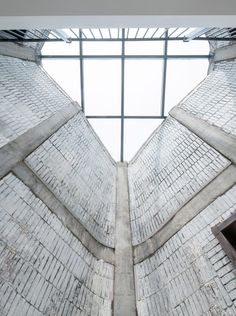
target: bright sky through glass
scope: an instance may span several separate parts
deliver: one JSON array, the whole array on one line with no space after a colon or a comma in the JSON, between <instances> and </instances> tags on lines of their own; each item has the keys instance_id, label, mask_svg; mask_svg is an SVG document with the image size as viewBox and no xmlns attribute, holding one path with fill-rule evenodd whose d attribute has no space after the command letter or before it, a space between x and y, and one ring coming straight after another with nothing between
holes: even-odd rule
<instances>
[{"instance_id":1,"label":"bright sky through glass","mask_svg":"<svg viewBox=\"0 0 236 316\"><path fill-rule=\"evenodd\" d=\"M121 41L91 42L84 41L83 46L84 98L85 116L105 116L109 115L116 116L121 116L121 69L122 61L121 57L122 47ZM125 43L125 52L124 67L124 114L128 116L146 115L151 116L161 116L161 105L163 82L163 70L164 58L151 58L147 59L135 57L135 55L164 55L164 41L131 41ZM208 59L172 58L167 60L165 108L165 115L168 115L169 110L184 98L198 84L207 76L208 64ZM80 54L80 42L64 43L53 43L45 43L41 55L73 55L74 59L46 59L42 59L42 65L52 78L75 100L81 103L80 60L74 56ZM124 160L130 161L135 154L149 136L161 123L163 119L136 119L126 118L124 122ZM121 119L90 118L89 121L116 162L120 160L120 147ZM192 41L188 42L178 41L168 41L168 55L209 55L209 45L207 41ZM88 38L93 38L88 30L83 30ZM130 33L137 33L136 29L130 29ZM113 55L115 58L105 58L106 55ZM116 36L117 29L110 30ZM140 29L139 34L144 33L145 29ZM163 33L163 28L158 31ZM93 30L94 34L98 31L99 30ZM102 54L104 57L99 58Z\"/></svg>"}]
</instances>

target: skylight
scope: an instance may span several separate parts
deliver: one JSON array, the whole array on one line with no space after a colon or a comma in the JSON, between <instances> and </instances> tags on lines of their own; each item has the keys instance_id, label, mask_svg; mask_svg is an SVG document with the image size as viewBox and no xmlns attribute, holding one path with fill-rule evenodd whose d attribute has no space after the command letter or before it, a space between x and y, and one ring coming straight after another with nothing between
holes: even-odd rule
<instances>
[{"instance_id":1,"label":"skylight","mask_svg":"<svg viewBox=\"0 0 236 316\"><path fill-rule=\"evenodd\" d=\"M81 29L63 30L70 37L72 31L78 39L70 43L62 42L46 42L42 50L42 64L45 69L72 98L80 103L89 121L115 160L131 160L134 155L146 139L168 114L169 110L183 98L199 83L203 80L207 73L208 68L209 46L208 41L202 40L184 42L182 36L192 33L193 29L187 28L160 29Z\"/></svg>"}]
</instances>

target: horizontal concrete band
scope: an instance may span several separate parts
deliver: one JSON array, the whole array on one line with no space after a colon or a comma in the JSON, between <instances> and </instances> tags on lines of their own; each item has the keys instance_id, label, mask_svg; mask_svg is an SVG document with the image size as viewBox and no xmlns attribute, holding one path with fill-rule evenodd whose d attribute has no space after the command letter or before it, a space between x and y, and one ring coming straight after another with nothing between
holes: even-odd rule
<instances>
[{"instance_id":1,"label":"horizontal concrete band","mask_svg":"<svg viewBox=\"0 0 236 316\"><path fill-rule=\"evenodd\" d=\"M236 164L236 143L235 138L226 133L218 128L194 116L179 108L176 107L171 110L169 114L182 124L219 152L235 164Z\"/></svg>"},{"instance_id":2,"label":"horizontal concrete band","mask_svg":"<svg viewBox=\"0 0 236 316\"><path fill-rule=\"evenodd\" d=\"M15 139L0 148L0 178L6 175L14 166L20 162L40 145L61 127L66 123L76 114L80 111L80 107L76 102L72 102L66 106L66 107L42 122L36 126L30 129Z\"/></svg>"},{"instance_id":3,"label":"horizontal concrete band","mask_svg":"<svg viewBox=\"0 0 236 316\"><path fill-rule=\"evenodd\" d=\"M30 47L17 45L18 44L11 43L5 42L7 43L1 43L0 46L0 55L8 56L17 58L30 61L37 61L36 55L34 49Z\"/></svg>"},{"instance_id":4,"label":"horizontal concrete band","mask_svg":"<svg viewBox=\"0 0 236 316\"><path fill-rule=\"evenodd\" d=\"M146 241L138 246L134 247L134 263L136 264L144 260L148 257L152 255L183 227L204 209L210 204L218 197L223 194L233 186L236 182L236 166L230 165L196 195L176 213L170 221L160 230L154 235Z\"/></svg>"},{"instance_id":5,"label":"horizontal concrete band","mask_svg":"<svg viewBox=\"0 0 236 316\"><path fill-rule=\"evenodd\" d=\"M24 184L28 186L37 197L44 202L47 206L61 221L79 240L96 258L101 259L109 263L114 264L115 262L114 250L105 246L98 242L70 212L55 196L37 176L33 172L23 161L13 168L13 172Z\"/></svg>"},{"instance_id":6,"label":"horizontal concrete band","mask_svg":"<svg viewBox=\"0 0 236 316\"><path fill-rule=\"evenodd\" d=\"M219 48L214 51L214 55L213 62L219 62L227 60L231 60L236 58L236 44L235 44Z\"/></svg>"}]
</instances>

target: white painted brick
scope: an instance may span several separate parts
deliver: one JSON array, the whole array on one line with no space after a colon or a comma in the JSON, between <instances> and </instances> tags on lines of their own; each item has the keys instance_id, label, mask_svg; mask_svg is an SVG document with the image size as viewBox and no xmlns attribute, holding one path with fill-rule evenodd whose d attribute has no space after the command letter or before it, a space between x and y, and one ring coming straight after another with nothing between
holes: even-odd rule
<instances>
[{"instance_id":1,"label":"white painted brick","mask_svg":"<svg viewBox=\"0 0 236 316\"><path fill-rule=\"evenodd\" d=\"M113 298L113 288L114 268L109 264L93 257L71 233L67 228L63 227L63 234L61 234L62 226L58 218L41 202L30 191L21 181L11 174L0 181L0 188L5 182L6 188L14 188L8 191L9 203L0 195L0 207L2 218L6 218L5 227L0 227L0 248L1 252L0 261L0 305L4 313L16 316L21 305L24 312L21 316L30 315L57 314L57 309L63 307L63 315L72 315L78 306L83 306L84 314L88 315L92 308L100 313L103 309L105 304L111 305ZM17 209L13 203L25 204L30 214L30 219L26 216L17 211L12 212L12 208ZM79 297L82 288L84 288L83 296ZM111 316L111 309L105 313ZM24 240L23 250L20 244ZM39 226L31 225L34 221ZM3 196L7 190L3 190ZM43 221L46 216L47 222ZM15 198L21 196L21 199ZM14 200L14 203L9 202Z\"/></svg>"},{"instance_id":2,"label":"white painted brick","mask_svg":"<svg viewBox=\"0 0 236 316\"><path fill-rule=\"evenodd\" d=\"M155 316L156 312L149 308L150 304L150 300L155 300L155 304L160 310L159 315L178 315L180 305L182 314L187 316L192 315L196 316L205 315L226 315L230 310L231 315L236 314L236 307L233 302L236 298L236 278L233 272L233 266L229 259L224 253L220 245L209 228L213 226L213 222L221 221L222 215L228 214L228 218L235 211L236 205L235 197L236 191L236 185L223 195L219 197L188 223L175 235L168 240L152 257L145 260L141 263L135 265L135 273L137 293L137 301L138 315L142 316L146 315ZM212 246L205 243L201 244L201 240L205 239L206 234L211 234L212 238Z\"/></svg>"}]
</instances>

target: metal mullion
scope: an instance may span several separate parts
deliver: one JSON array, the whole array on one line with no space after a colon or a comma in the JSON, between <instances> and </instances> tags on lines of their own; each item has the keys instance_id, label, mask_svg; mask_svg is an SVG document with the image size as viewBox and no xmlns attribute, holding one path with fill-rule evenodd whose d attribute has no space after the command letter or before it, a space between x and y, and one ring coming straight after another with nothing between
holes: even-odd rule
<instances>
[{"instance_id":1,"label":"metal mullion","mask_svg":"<svg viewBox=\"0 0 236 316\"><path fill-rule=\"evenodd\" d=\"M124 116L118 115L87 115L86 118L91 119L121 119L123 117L125 119L164 119L167 117L158 115L160 116L151 115L147 116L143 115L125 115Z\"/></svg>"},{"instance_id":2,"label":"metal mullion","mask_svg":"<svg viewBox=\"0 0 236 316\"><path fill-rule=\"evenodd\" d=\"M111 31L109 27L108 31L109 29L109 34L110 40L112 38Z\"/></svg>"},{"instance_id":3,"label":"metal mullion","mask_svg":"<svg viewBox=\"0 0 236 316\"><path fill-rule=\"evenodd\" d=\"M167 65L167 60L168 40L168 30L166 30L165 35L164 52L164 58L163 63L164 61L163 68L162 86L161 109L161 116L164 116L165 112L165 101L166 87L166 83Z\"/></svg>"},{"instance_id":4,"label":"metal mullion","mask_svg":"<svg viewBox=\"0 0 236 316\"><path fill-rule=\"evenodd\" d=\"M93 34L95 33L93 33L91 28L89 28L89 30L92 35L93 39L96 39L95 35Z\"/></svg>"},{"instance_id":5,"label":"metal mullion","mask_svg":"<svg viewBox=\"0 0 236 316\"><path fill-rule=\"evenodd\" d=\"M24 36L21 35L16 33L15 32L11 30L7 30L7 32L11 33L9 34L15 37L17 41L20 41L24 39Z\"/></svg>"},{"instance_id":6,"label":"metal mullion","mask_svg":"<svg viewBox=\"0 0 236 316\"><path fill-rule=\"evenodd\" d=\"M55 38L37 38L30 39L22 38L21 42L63 42L63 40L55 36L51 33ZM122 41L121 38L113 38L109 39L105 38L84 38L80 39L74 38L70 38L71 42L78 41L86 41L90 42L102 41L100 42L107 41ZM207 41L211 40L220 41L228 41L229 37L211 37L207 36L209 37L203 37L195 38L192 40L197 41ZM155 41L165 41L165 38L161 37L157 38L156 37L152 37L150 38L126 38L126 41ZM186 41L186 37L171 37L167 40L172 41ZM20 41L17 39L0 39L0 42L15 42ZM231 40L236 40L235 38Z\"/></svg>"},{"instance_id":7,"label":"metal mullion","mask_svg":"<svg viewBox=\"0 0 236 316\"><path fill-rule=\"evenodd\" d=\"M40 37L34 33L28 30L26 30L28 31L24 34L27 35L28 38L31 39L35 39L35 37L36 35L39 40L40 38ZM33 34L31 36L28 34Z\"/></svg>"},{"instance_id":8,"label":"metal mullion","mask_svg":"<svg viewBox=\"0 0 236 316\"><path fill-rule=\"evenodd\" d=\"M129 37L129 32L130 28L128 28L127 31L126 39L130 38Z\"/></svg>"},{"instance_id":9,"label":"metal mullion","mask_svg":"<svg viewBox=\"0 0 236 316\"><path fill-rule=\"evenodd\" d=\"M143 39L144 39L146 35L149 30L149 28L147 28L147 29L144 35L143 34Z\"/></svg>"},{"instance_id":10,"label":"metal mullion","mask_svg":"<svg viewBox=\"0 0 236 316\"><path fill-rule=\"evenodd\" d=\"M75 32L74 32L72 28L70 28L70 31L74 34L76 39L80 39L79 38Z\"/></svg>"},{"instance_id":11,"label":"metal mullion","mask_svg":"<svg viewBox=\"0 0 236 316\"><path fill-rule=\"evenodd\" d=\"M81 97L81 108L83 112L85 112L84 97L84 69L83 65L84 67L83 58L83 43L81 40L80 45L80 81ZM81 28L79 31L79 37L82 38L82 33L83 35Z\"/></svg>"},{"instance_id":12,"label":"metal mullion","mask_svg":"<svg viewBox=\"0 0 236 316\"><path fill-rule=\"evenodd\" d=\"M121 65L121 142L120 147L120 161L123 162L124 158L124 85L125 59L125 30L126 29L122 28L122 46Z\"/></svg>"},{"instance_id":13,"label":"metal mullion","mask_svg":"<svg viewBox=\"0 0 236 316\"><path fill-rule=\"evenodd\" d=\"M151 39L155 40L154 35L155 37L155 35L159 29L160 28L156 28L156 29L153 34L152 33Z\"/></svg>"},{"instance_id":14,"label":"metal mullion","mask_svg":"<svg viewBox=\"0 0 236 316\"><path fill-rule=\"evenodd\" d=\"M206 59L210 57L210 55L169 55L165 56L165 54L163 55L127 55L123 57L126 59L162 59L166 57L169 59ZM42 55L39 57L46 59L76 59L81 58L80 55ZM83 55L83 59L118 59L122 58L122 55Z\"/></svg>"},{"instance_id":15,"label":"metal mullion","mask_svg":"<svg viewBox=\"0 0 236 316\"><path fill-rule=\"evenodd\" d=\"M187 32L187 30L190 28L188 27L186 28L180 33L175 37L177 38L182 36L180 35L182 35Z\"/></svg>"}]
</instances>

